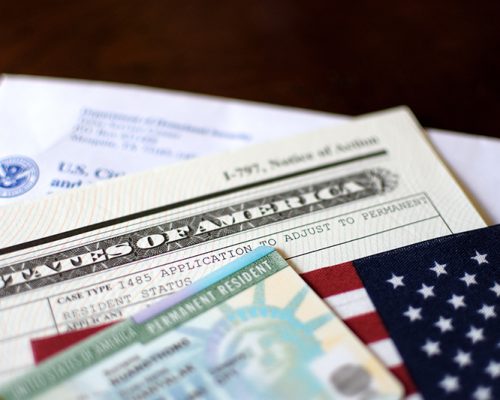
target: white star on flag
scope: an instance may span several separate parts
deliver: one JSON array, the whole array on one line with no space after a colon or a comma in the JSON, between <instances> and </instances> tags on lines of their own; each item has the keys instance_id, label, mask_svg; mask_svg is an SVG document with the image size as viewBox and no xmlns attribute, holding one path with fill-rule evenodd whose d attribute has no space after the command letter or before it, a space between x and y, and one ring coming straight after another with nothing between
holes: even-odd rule
<instances>
[{"instance_id":1,"label":"white star on flag","mask_svg":"<svg viewBox=\"0 0 500 400\"><path fill-rule=\"evenodd\" d=\"M408 310L403 313L403 315L407 316L410 320L411 322L422 319L421 312L422 309L420 308L415 308L411 306L409 306Z\"/></svg>"},{"instance_id":2,"label":"white star on flag","mask_svg":"<svg viewBox=\"0 0 500 400\"><path fill-rule=\"evenodd\" d=\"M460 280L464 281L466 284L468 288L470 285L477 284L476 280L475 279L476 274L472 274L464 273L464 275Z\"/></svg>"},{"instance_id":3,"label":"white star on flag","mask_svg":"<svg viewBox=\"0 0 500 400\"><path fill-rule=\"evenodd\" d=\"M391 279L386 280L393 285L393 289L395 289L400 286L405 286L403 282L403 280L404 276L396 276L393 272Z\"/></svg>"},{"instance_id":4,"label":"white star on flag","mask_svg":"<svg viewBox=\"0 0 500 400\"><path fill-rule=\"evenodd\" d=\"M450 318L445 318L441 316L440 316L438 321L433 324L438 327L442 333L453 330L452 321L452 319Z\"/></svg>"},{"instance_id":5,"label":"white star on flag","mask_svg":"<svg viewBox=\"0 0 500 400\"><path fill-rule=\"evenodd\" d=\"M453 359L458 365L462 368L468 365L472 364L471 356L471 352L465 352L459 349L456 355Z\"/></svg>"},{"instance_id":6,"label":"white star on flag","mask_svg":"<svg viewBox=\"0 0 500 400\"><path fill-rule=\"evenodd\" d=\"M470 258L473 259L476 261L477 261L478 265L480 265L484 263L490 263L486 260L487 254L481 254L476 250L475 254L477 254L473 257Z\"/></svg>"},{"instance_id":7,"label":"white star on flag","mask_svg":"<svg viewBox=\"0 0 500 400\"><path fill-rule=\"evenodd\" d=\"M469 331L466 335L468 337L469 337L473 344L480 341L484 340L483 329L484 328L480 328L480 329L473 326L472 325Z\"/></svg>"},{"instance_id":8,"label":"white star on flag","mask_svg":"<svg viewBox=\"0 0 500 400\"><path fill-rule=\"evenodd\" d=\"M494 379L500 376L500 364L499 362L491 361L490 362L486 368L485 371Z\"/></svg>"},{"instance_id":9,"label":"white star on flag","mask_svg":"<svg viewBox=\"0 0 500 400\"><path fill-rule=\"evenodd\" d=\"M439 385L448 393L455 392L453 391L458 391L460 388L458 377L450 375L446 375L440 382Z\"/></svg>"},{"instance_id":10,"label":"white star on flag","mask_svg":"<svg viewBox=\"0 0 500 400\"><path fill-rule=\"evenodd\" d=\"M435 296L434 291L433 293L434 286L428 286L423 283L421 289L418 290L418 291L426 300L428 297L432 297Z\"/></svg>"},{"instance_id":11,"label":"white star on flag","mask_svg":"<svg viewBox=\"0 0 500 400\"><path fill-rule=\"evenodd\" d=\"M489 289L494 292L497 297L500 297L500 283L499 285L496 281L493 286Z\"/></svg>"},{"instance_id":12,"label":"white star on flag","mask_svg":"<svg viewBox=\"0 0 500 400\"><path fill-rule=\"evenodd\" d=\"M453 294L452 297L446 302L451 303L455 310L461 307L466 307L464 300L464 296L460 296Z\"/></svg>"},{"instance_id":13,"label":"white star on flag","mask_svg":"<svg viewBox=\"0 0 500 400\"><path fill-rule=\"evenodd\" d=\"M483 304L481 308L478 311L478 313L483 315L484 319L487 320L490 318L492 318L496 317L496 314L494 310L494 306Z\"/></svg>"},{"instance_id":14,"label":"white star on flag","mask_svg":"<svg viewBox=\"0 0 500 400\"><path fill-rule=\"evenodd\" d=\"M428 355L426 356L431 357L435 355L439 355L441 353L439 341L433 341L428 339L424 345L420 348Z\"/></svg>"},{"instance_id":15,"label":"white star on flag","mask_svg":"<svg viewBox=\"0 0 500 400\"><path fill-rule=\"evenodd\" d=\"M434 271L438 277L442 274L447 274L445 267L448 265L446 264L439 264L436 260L434 263L434 267L430 268L430 270Z\"/></svg>"},{"instance_id":16,"label":"white star on flag","mask_svg":"<svg viewBox=\"0 0 500 400\"><path fill-rule=\"evenodd\" d=\"M489 387L479 386L473 394L474 399L477 400L490 400L492 399L491 395L492 396L491 388Z\"/></svg>"}]
</instances>

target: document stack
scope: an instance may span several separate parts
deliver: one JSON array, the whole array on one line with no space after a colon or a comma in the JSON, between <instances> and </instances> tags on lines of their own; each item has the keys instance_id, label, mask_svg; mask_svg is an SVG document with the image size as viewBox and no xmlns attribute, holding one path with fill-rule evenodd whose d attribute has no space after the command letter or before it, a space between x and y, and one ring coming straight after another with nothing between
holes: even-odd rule
<instances>
[{"instance_id":1,"label":"document stack","mask_svg":"<svg viewBox=\"0 0 500 400\"><path fill-rule=\"evenodd\" d=\"M0 82L0 324L0 399L8 399L353 399L460 399L491 400L500 398L500 229L500 210L498 201L500 145L496 140L421 128L411 110L400 107L357 117L350 117L134 86L7 75Z\"/></svg>"}]
</instances>

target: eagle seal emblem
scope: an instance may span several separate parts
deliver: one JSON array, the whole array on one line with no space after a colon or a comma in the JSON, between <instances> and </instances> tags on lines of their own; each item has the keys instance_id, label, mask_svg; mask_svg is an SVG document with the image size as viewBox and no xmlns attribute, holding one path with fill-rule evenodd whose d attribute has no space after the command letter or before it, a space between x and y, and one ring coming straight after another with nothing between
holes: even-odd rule
<instances>
[{"instance_id":1,"label":"eagle seal emblem","mask_svg":"<svg viewBox=\"0 0 500 400\"><path fill-rule=\"evenodd\" d=\"M0 158L0 198L9 198L19 196L27 192L32 189L38 180L39 174L39 169L35 161L27 157L21 156L11 156L11 157Z\"/></svg>"}]
</instances>

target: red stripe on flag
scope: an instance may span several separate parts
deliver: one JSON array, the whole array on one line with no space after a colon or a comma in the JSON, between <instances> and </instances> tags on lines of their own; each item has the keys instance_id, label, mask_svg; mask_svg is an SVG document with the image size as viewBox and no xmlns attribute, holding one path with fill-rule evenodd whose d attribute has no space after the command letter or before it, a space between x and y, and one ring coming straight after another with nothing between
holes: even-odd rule
<instances>
[{"instance_id":1,"label":"red stripe on flag","mask_svg":"<svg viewBox=\"0 0 500 400\"><path fill-rule=\"evenodd\" d=\"M71 331L64 333L37 339L32 339L31 342L32 349L35 361L35 364L38 364L46 359L51 357L101 330L102 330L115 323L116 322L105 324L79 330Z\"/></svg>"},{"instance_id":2,"label":"red stripe on flag","mask_svg":"<svg viewBox=\"0 0 500 400\"><path fill-rule=\"evenodd\" d=\"M363 287L362 281L360 279L353 264L350 262L315 270L301 275L303 279L307 282L320 297L324 298L329 296L346 292L352 290L358 289Z\"/></svg>"},{"instance_id":3,"label":"red stripe on flag","mask_svg":"<svg viewBox=\"0 0 500 400\"><path fill-rule=\"evenodd\" d=\"M386 329L379 315L375 312L372 312L364 314L344 320L346 324L363 342L368 344L380 340L388 338L389 334Z\"/></svg>"},{"instance_id":4,"label":"red stripe on flag","mask_svg":"<svg viewBox=\"0 0 500 400\"><path fill-rule=\"evenodd\" d=\"M406 396L416 393L417 391L416 387L412 379L409 374L408 370L406 369L405 365L401 365L396 367L390 368L390 370L399 380L403 385L405 389Z\"/></svg>"}]
</instances>

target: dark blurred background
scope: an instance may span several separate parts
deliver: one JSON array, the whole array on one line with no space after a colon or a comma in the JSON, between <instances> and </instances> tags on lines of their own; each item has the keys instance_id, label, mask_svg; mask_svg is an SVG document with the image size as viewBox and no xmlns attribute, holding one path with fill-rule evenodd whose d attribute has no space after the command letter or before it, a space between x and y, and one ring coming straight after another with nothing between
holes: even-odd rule
<instances>
[{"instance_id":1,"label":"dark blurred background","mask_svg":"<svg viewBox=\"0 0 500 400\"><path fill-rule=\"evenodd\" d=\"M0 1L0 73L30 74L132 83L315 109L330 112L355 115L402 104L410 105L423 125L500 137L500 1L344 1L288 0L242 1L228 0L206 1L196 0L156 1L104 0L33 2L35 1Z\"/></svg>"}]
</instances>

